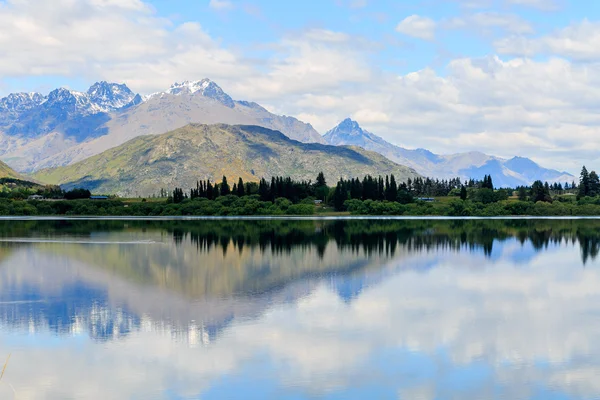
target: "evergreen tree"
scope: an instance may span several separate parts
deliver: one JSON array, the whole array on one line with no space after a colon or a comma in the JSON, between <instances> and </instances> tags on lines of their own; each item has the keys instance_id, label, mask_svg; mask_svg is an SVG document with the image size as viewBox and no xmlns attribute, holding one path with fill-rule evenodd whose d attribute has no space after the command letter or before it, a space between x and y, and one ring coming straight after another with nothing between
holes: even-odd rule
<instances>
[{"instance_id":1,"label":"evergreen tree","mask_svg":"<svg viewBox=\"0 0 600 400\"><path fill-rule=\"evenodd\" d=\"M580 181L579 188L578 197L583 197L588 196L590 189L590 185L589 174L585 166L583 166L580 176Z\"/></svg>"},{"instance_id":2,"label":"evergreen tree","mask_svg":"<svg viewBox=\"0 0 600 400\"><path fill-rule=\"evenodd\" d=\"M463 185L461 186L460 195L460 199L464 201L465 200L467 199L467 190L465 186Z\"/></svg>"},{"instance_id":3,"label":"evergreen tree","mask_svg":"<svg viewBox=\"0 0 600 400\"><path fill-rule=\"evenodd\" d=\"M210 180L207 180L207 189L206 191L207 195L207 199L212 200L216 197L215 195L215 191L212 184L211 184Z\"/></svg>"},{"instance_id":4,"label":"evergreen tree","mask_svg":"<svg viewBox=\"0 0 600 400\"><path fill-rule=\"evenodd\" d=\"M596 196L600 195L600 180L598 175L595 171L591 171L589 174L589 191L588 196Z\"/></svg>"},{"instance_id":5,"label":"evergreen tree","mask_svg":"<svg viewBox=\"0 0 600 400\"><path fill-rule=\"evenodd\" d=\"M236 194L240 197L246 196L244 183L241 177L240 177L238 181L237 188L237 192Z\"/></svg>"},{"instance_id":6,"label":"evergreen tree","mask_svg":"<svg viewBox=\"0 0 600 400\"><path fill-rule=\"evenodd\" d=\"M334 207L336 211L345 211L344 203L348 198L348 194L343 180L341 178L337 185L333 194L333 199Z\"/></svg>"},{"instance_id":7,"label":"evergreen tree","mask_svg":"<svg viewBox=\"0 0 600 400\"><path fill-rule=\"evenodd\" d=\"M325 201L327 197L329 191L327 185L323 172L320 172L317 177L316 182L314 186L316 198Z\"/></svg>"},{"instance_id":8,"label":"evergreen tree","mask_svg":"<svg viewBox=\"0 0 600 400\"><path fill-rule=\"evenodd\" d=\"M541 181L538 180L533 183L531 190L531 198L534 202L543 201L548 202L552 202L552 198L550 197L547 182L545 186Z\"/></svg>"},{"instance_id":9,"label":"evergreen tree","mask_svg":"<svg viewBox=\"0 0 600 400\"><path fill-rule=\"evenodd\" d=\"M389 201L397 201L398 199L398 189L397 184L395 178L393 174L391 174L390 179L389 189L388 198Z\"/></svg>"},{"instance_id":10,"label":"evergreen tree","mask_svg":"<svg viewBox=\"0 0 600 400\"><path fill-rule=\"evenodd\" d=\"M223 176L222 181L222 182L220 185L220 195L223 196L229 195L231 192L230 188L228 184L226 176Z\"/></svg>"},{"instance_id":11,"label":"evergreen tree","mask_svg":"<svg viewBox=\"0 0 600 400\"><path fill-rule=\"evenodd\" d=\"M524 186L520 186L518 189L518 199L521 201L526 201L527 199L527 191L525 187Z\"/></svg>"},{"instance_id":12,"label":"evergreen tree","mask_svg":"<svg viewBox=\"0 0 600 400\"><path fill-rule=\"evenodd\" d=\"M390 189L389 177L390 176L386 175L385 180L385 187L384 191L385 193L385 197L388 201L389 199L389 187Z\"/></svg>"},{"instance_id":13,"label":"evergreen tree","mask_svg":"<svg viewBox=\"0 0 600 400\"><path fill-rule=\"evenodd\" d=\"M270 192L268 183L267 182L264 178L262 178L259 184L259 196L261 201L269 201L270 197L269 192Z\"/></svg>"},{"instance_id":14,"label":"evergreen tree","mask_svg":"<svg viewBox=\"0 0 600 400\"><path fill-rule=\"evenodd\" d=\"M315 185L317 187L322 187L327 185L325 177L323 172L320 172L317 177Z\"/></svg>"},{"instance_id":15,"label":"evergreen tree","mask_svg":"<svg viewBox=\"0 0 600 400\"><path fill-rule=\"evenodd\" d=\"M271 180L271 184L269 189L269 193L270 201L274 202L277 197L277 189L276 178L273 176Z\"/></svg>"},{"instance_id":16,"label":"evergreen tree","mask_svg":"<svg viewBox=\"0 0 600 400\"><path fill-rule=\"evenodd\" d=\"M173 202L176 203L180 203L184 200L185 196L182 188L175 188L173 192Z\"/></svg>"}]
</instances>

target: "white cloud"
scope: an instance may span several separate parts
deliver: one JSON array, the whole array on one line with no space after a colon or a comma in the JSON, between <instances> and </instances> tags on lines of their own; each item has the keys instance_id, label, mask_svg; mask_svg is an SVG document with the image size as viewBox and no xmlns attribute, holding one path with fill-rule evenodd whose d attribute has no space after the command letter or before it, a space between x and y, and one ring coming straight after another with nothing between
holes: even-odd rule
<instances>
[{"instance_id":1,"label":"white cloud","mask_svg":"<svg viewBox=\"0 0 600 400\"><path fill-rule=\"evenodd\" d=\"M400 22L396 27L396 31L412 37L419 38L425 40L433 40L435 37L436 22L429 18L416 15L411 15Z\"/></svg>"},{"instance_id":2,"label":"white cloud","mask_svg":"<svg viewBox=\"0 0 600 400\"><path fill-rule=\"evenodd\" d=\"M583 20L584 21L566 27L551 34L534 38L530 38L519 36L515 36L499 40L495 44L496 50L502 54L508 54L524 56L532 56L540 54L564 56L576 60L581 61L600 60L600 23Z\"/></svg>"},{"instance_id":3,"label":"white cloud","mask_svg":"<svg viewBox=\"0 0 600 400\"><path fill-rule=\"evenodd\" d=\"M210 0L209 5L210 8L221 11L226 11L234 9L234 6L232 2L228 0Z\"/></svg>"},{"instance_id":4,"label":"white cloud","mask_svg":"<svg viewBox=\"0 0 600 400\"><path fill-rule=\"evenodd\" d=\"M444 22L443 26L448 29L466 29L483 31L487 31L491 29L499 29L508 33L521 34L526 34L533 33L533 28L529 23L518 16L513 14L508 14L493 12L481 12L459 17L455 17Z\"/></svg>"},{"instance_id":5,"label":"white cloud","mask_svg":"<svg viewBox=\"0 0 600 400\"><path fill-rule=\"evenodd\" d=\"M400 75L390 65L380 66L379 45L341 31L317 28L291 34L261 47L268 55L257 60L244 50L225 47L195 22L177 22L158 16L152 8L139 0L118 1L114 0L15 0L0 6L0 48L4 51L0 67L0 87L11 79L38 76L65 76L93 82L101 79L127 83L133 90L146 94L167 88L175 81L208 77L214 80L235 98L260 102L276 113L297 116L324 132L347 116L353 116L369 130L397 144L412 148L423 147L439 153L478 150L505 157L518 154L531 157L545 166L577 172L582 162L592 165L600 161L593 149L600 147L600 119L596 112L600 100L600 24L584 21L543 37L533 38L522 36L532 28L518 18L506 14L478 13L462 18L462 26L481 27L490 26L519 35L495 43L499 53L516 55L555 54L589 62L576 64L560 57L537 62L526 58L502 59L495 57L453 59L440 72L427 68ZM414 14L399 24L399 31L426 39L435 38L436 22Z\"/></svg>"},{"instance_id":6,"label":"white cloud","mask_svg":"<svg viewBox=\"0 0 600 400\"><path fill-rule=\"evenodd\" d=\"M117 1L113 0L56 0L48 1L21 0L10 2L0 8L0 24L3 28L0 39L4 62L0 62L0 75L6 78L56 75L88 79L92 81L103 79L129 83L135 90L146 92L168 87L172 83L183 78L200 79L207 76L217 80L233 76L242 77L250 68L240 61L237 54L222 48L195 22L185 22L178 24L155 15L150 7L138 0Z\"/></svg>"}]
</instances>

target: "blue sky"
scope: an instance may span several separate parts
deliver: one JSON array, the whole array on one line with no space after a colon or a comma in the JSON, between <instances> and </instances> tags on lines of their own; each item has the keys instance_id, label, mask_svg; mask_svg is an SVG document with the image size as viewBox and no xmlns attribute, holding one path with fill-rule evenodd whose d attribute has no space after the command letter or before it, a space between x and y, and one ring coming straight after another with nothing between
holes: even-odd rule
<instances>
[{"instance_id":1,"label":"blue sky","mask_svg":"<svg viewBox=\"0 0 600 400\"><path fill-rule=\"evenodd\" d=\"M147 94L166 89L175 81L211 78L236 99L255 100L275 113L292 115L315 126L322 134L348 115L375 133L396 144L411 148L423 147L439 153L481 151L503 157L528 156L544 165L577 173L582 162L593 166L599 162L595 149L600 146L600 121L595 112L600 103L600 78L600 3L558 0L440 0L436 1L338 0L279 1L265 0L0 0L0 47L5 55L0 63L0 95L18 91L38 91L46 93L60 85L83 91L98 79L125 83L138 93Z\"/></svg>"}]
</instances>

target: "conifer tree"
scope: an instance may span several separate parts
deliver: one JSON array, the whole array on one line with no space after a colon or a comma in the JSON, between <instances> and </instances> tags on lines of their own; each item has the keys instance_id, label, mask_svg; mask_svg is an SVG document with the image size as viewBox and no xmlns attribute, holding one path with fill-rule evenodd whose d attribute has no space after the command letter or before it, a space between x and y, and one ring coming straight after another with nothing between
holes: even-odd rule
<instances>
[{"instance_id":1,"label":"conifer tree","mask_svg":"<svg viewBox=\"0 0 600 400\"><path fill-rule=\"evenodd\" d=\"M207 195L207 199L212 200L216 197L214 191L215 193L213 186L210 181L211 180L207 180L207 191L206 189Z\"/></svg>"},{"instance_id":2,"label":"conifer tree","mask_svg":"<svg viewBox=\"0 0 600 400\"><path fill-rule=\"evenodd\" d=\"M464 201L465 200L467 199L467 191L465 185L461 186L460 197L460 199Z\"/></svg>"},{"instance_id":3,"label":"conifer tree","mask_svg":"<svg viewBox=\"0 0 600 400\"><path fill-rule=\"evenodd\" d=\"M598 196L600 193L600 180L598 175L595 171L591 171L589 174L589 191L588 196Z\"/></svg>"},{"instance_id":4,"label":"conifer tree","mask_svg":"<svg viewBox=\"0 0 600 400\"><path fill-rule=\"evenodd\" d=\"M338 182L334 192L333 197L334 208L338 211L345 211L344 203L348 198L347 191L343 179L339 179L341 180Z\"/></svg>"},{"instance_id":5,"label":"conifer tree","mask_svg":"<svg viewBox=\"0 0 600 400\"><path fill-rule=\"evenodd\" d=\"M270 194L270 199L273 203L277 197L277 194L276 189L277 191L276 178L274 177L272 177L271 182L269 194Z\"/></svg>"},{"instance_id":6,"label":"conifer tree","mask_svg":"<svg viewBox=\"0 0 600 400\"><path fill-rule=\"evenodd\" d=\"M391 201L397 201L398 199L398 189L397 184L395 178L393 174L392 173L390 177L389 192L389 196L388 200Z\"/></svg>"},{"instance_id":7,"label":"conifer tree","mask_svg":"<svg viewBox=\"0 0 600 400\"><path fill-rule=\"evenodd\" d=\"M267 181L263 178L262 178L259 184L259 196L261 201L268 201L270 197L269 196L269 187Z\"/></svg>"},{"instance_id":8,"label":"conifer tree","mask_svg":"<svg viewBox=\"0 0 600 400\"><path fill-rule=\"evenodd\" d=\"M525 187L524 186L520 186L518 189L518 199L521 201L526 201L527 199L527 191Z\"/></svg>"},{"instance_id":9,"label":"conifer tree","mask_svg":"<svg viewBox=\"0 0 600 400\"><path fill-rule=\"evenodd\" d=\"M226 176L223 176L222 181L222 182L220 185L220 195L223 196L229 195L231 192L229 185L228 185Z\"/></svg>"},{"instance_id":10,"label":"conifer tree","mask_svg":"<svg viewBox=\"0 0 600 400\"><path fill-rule=\"evenodd\" d=\"M238 181L237 188L237 194L240 198L241 197L245 196L245 188L244 183L241 177L240 177Z\"/></svg>"},{"instance_id":11,"label":"conifer tree","mask_svg":"<svg viewBox=\"0 0 600 400\"><path fill-rule=\"evenodd\" d=\"M585 166L583 166L580 176L580 182L579 186L578 197L583 197L588 196L590 189L590 185L589 174Z\"/></svg>"}]
</instances>

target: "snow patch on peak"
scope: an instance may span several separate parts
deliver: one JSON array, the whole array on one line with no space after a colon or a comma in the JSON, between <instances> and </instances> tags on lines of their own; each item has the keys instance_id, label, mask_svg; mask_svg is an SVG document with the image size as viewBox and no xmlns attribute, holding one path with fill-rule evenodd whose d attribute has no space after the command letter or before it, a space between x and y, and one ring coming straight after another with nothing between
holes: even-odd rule
<instances>
[{"instance_id":1,"label":"snow patch on peak","mask_svg":"<svg viewBox=\"0 0 600 400\"><path fill-rule=\"evenodd\" d=\"M203 93L206 88L213 82L208 79L204 79L199 81L184 81L180 83L175 83L165 92L170 94L177 95L185 93L193 94L197 92L201 92Z\"/></svg>"},{"instance_id":2,"label":"snow patch on peak","mask_svg":"<svg viewBox=\"0 0 600 400\"><path fill-rule=\"evenodd\" d=\"M231 97L227 94L215 83L209 79L206 78L198 81L184 81L180 83L175 83L166 91L152 94L144 99L146 101L155 97L162 97L166 94L175 95L181 95L183 94L194 95L198 94L217 101L229 108L235 108L235 103Z\"/></svg>"},{"instance_id":3,"label":"snow patch on peak","mask_svg":"<svg viewBox=\"0 0 600 400\"><path fill-rule=\"evenodd\" d=\"M5 97L0 99L0 111L19 112L26 111L39 105L45 101L45 97L41 94L36 92L29 93L12 93Z\"/></svg>"},{"instance_id":4,"label":"snow patch on peak","mask_svg":"<svg viewBox=\"0 0 600 400\"><path fill-rule=\"evenodd\" d=\"M109 83L105 81L101 81L96 83L89 88L86 95L89 96L91 102L97 105L106 112L122 108L131 103L135 97L135 95L127 86L123 84Z\"/></svg>"}]
</instances>

